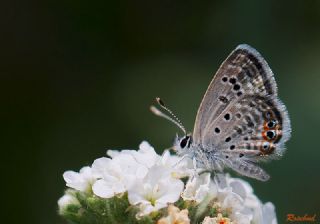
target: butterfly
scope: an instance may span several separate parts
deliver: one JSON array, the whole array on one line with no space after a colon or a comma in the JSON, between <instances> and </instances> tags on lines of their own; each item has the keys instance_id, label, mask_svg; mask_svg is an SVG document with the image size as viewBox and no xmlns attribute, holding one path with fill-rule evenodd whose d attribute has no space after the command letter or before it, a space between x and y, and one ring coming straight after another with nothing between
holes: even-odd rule
<instances>
[{"instance_id":1,"label":"butterfly","mask_svg":"<svg viewBox=\"0 0 320 224\"><path fill-rule=\"evenodd\" d=\"M170 116L160 111L152 105L151 110L157 115L163 117L173 122L184 132L184 136L176 138L173 147L178 155L185 156L192 158L196 166L212 172L221 172L226 168L230 168L240 174L249 177L264 181L266 181L271 177L258 165L259 163L281 158L285 151L285 143L289 140L291 133L291 128L290 121L287 110L285 106L278 97L276 82L272 71L267 63L257 50L246 44L243 44L236 47L222 64L215 75L208 88L199 107L195 121L194 129L192 134L188 134L179 119L166 107L161 99L157 97L157 101L161 108L168 112Z\"/></svg>"}]
</instances>

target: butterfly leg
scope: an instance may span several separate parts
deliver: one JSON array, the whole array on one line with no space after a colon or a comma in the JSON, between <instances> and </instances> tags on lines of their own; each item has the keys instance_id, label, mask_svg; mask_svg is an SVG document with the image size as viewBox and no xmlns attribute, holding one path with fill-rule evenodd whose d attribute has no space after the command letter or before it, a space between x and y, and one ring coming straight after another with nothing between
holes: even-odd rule
<instances>
[{"instance_id":1,"label":"butterfly leg","mask_svg":"<svg viewBox=\"0 0 320 224\"><path fill-rule=\"evenodd\" d=\"M214 170L210 172L212 173L211 178L214 182L218 188L224 188L226 185L226 179L224 174L220 172Z\"/></svg>"},{"instance_id":2,"label":"butterfly leg","mask_svg":"<svg viewBox=\"0 0 320 224\"><path fill-rule=\"evenodd\" d=\"M196 179L199 175L197 169L197 162L195 157L194 156L192 160L193 164L193 169L190 176L191 182L195 177Z\"/></svg>"},{"instance_id":3,"label":"butterfly leg","mask_svg":"<svg viewBox=\"0 0 320 224\"><path fill-rule=\"evenodd\" d=\"M182 156L173 166L174 169L177 165L178 165L185 159L189 157L190 159L189 155L186 154Z\"/></svg>"}]
</instances>

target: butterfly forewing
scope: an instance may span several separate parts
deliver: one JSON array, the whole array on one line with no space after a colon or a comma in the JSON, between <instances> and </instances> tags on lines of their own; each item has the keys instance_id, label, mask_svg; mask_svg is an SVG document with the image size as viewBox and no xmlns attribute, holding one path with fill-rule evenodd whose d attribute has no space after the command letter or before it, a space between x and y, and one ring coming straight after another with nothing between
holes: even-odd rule
<instances>
[{"instance_id":1,"label":"butterfly forewing","mask_svg":"<svg viewBox=\"0 0 320 224\"><path fill-rule=\"evenodd\" d=\"M203 132L207 131L206 126L214 122L225 109L228 105L234 103L245 95L258 93L268 95L277 95L277 87L271 70L265 61L256 50L247 45L239 45L228 57L222 64L210 84L200 105L197 115L193 134L193 138L196 143L202 143L203 137Z\"/></svg>"}]
</instances>

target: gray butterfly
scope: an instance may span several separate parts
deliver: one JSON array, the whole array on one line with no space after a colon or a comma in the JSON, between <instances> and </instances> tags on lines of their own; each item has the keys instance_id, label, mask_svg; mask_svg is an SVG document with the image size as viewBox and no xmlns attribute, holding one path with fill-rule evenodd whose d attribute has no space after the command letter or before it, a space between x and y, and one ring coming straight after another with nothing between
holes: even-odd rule
<instances>
[{"instance_id":1,"label":"gray butterfly","mask_svg":"<svg viewBox=\"0 0 320 224\"><path fill-rule=\"evenodd\" d=\"M156 98L160 106L172 116L168 116L152 106L151 109L156 115L163 117L171 121L181 128L185 135L181 138L177 137L174 144L174 148L180 156L188 156L194 160L197 167L210 171L216 172L221 172L225 168L230 168L243 175L263 181L267 181L270 177L266 172L257 165L260 161L267 161L280 158L285 151L284 144L290 137L291 129L290 122L287 111L284 104L279 100L277 92L277 86L272 71L261 55L254 49L247 45L239 45L227 58L222 64L210 84L205 94L197 113L193 134L191 135L187 134L184 127L177 117L169 110L159 98Z\"/></svg>"}]
</instances>

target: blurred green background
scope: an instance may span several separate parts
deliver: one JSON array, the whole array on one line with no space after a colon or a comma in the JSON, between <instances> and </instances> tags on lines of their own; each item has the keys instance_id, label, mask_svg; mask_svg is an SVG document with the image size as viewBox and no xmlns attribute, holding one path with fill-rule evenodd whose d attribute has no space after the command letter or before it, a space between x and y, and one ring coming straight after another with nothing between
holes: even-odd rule
<instances>
[{"instance_id":1,"label":"blurred green background","mask_svg":"<svg viewBox=\"0 0 320 224\"><path fill-rule=\"evenodd\" d=\"M267 184L249 179L261 201L271 201L275 204L279 223L286 223L286 214L293 213L300 215L317 213L320 218L320 180L319 176L320 166L319 130L320 122L319 86L320 82L320 1L167 1L83 1L79 0L51 1L7 1L1 8L1 53L0 70L1 78L2 156L2 204L5 208L2 218L7 223L65 223L57 215L57 201L66 187L61 174L66 170L79 170L82 166L91 164L93 160L104 155L107 148L137 148L141 140L147 140L160 151L170 145L177 129L171 124L151 114L148 109L155 96L161 96L179 116L188 130L192 130L196 112L206 88L220 64L230 52L240 43L250 44L262 53L275 73L281 98L287 106L292 122L293 136L287 145L288 151L284 158L263 166L273 176Z\"/></svg>"}]
</instances>

